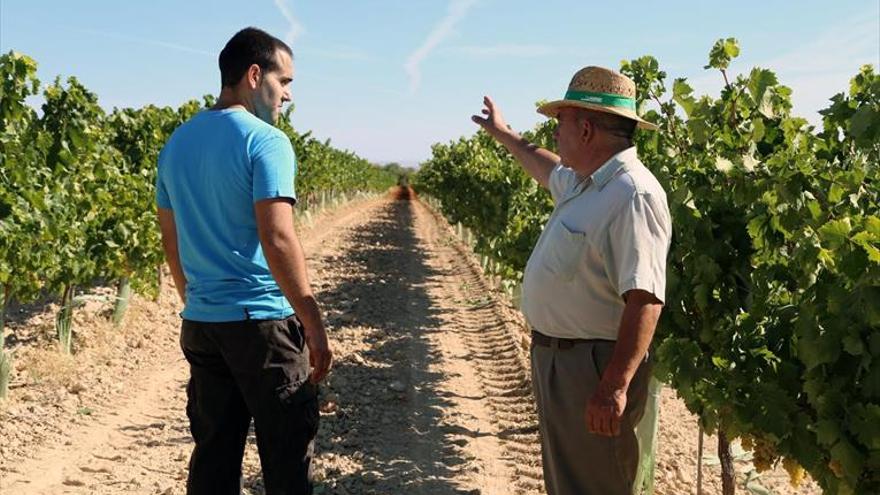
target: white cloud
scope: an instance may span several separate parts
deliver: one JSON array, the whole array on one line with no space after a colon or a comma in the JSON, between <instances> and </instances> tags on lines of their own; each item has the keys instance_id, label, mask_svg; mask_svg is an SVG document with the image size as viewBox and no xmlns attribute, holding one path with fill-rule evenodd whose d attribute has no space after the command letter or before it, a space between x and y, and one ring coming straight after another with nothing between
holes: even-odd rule
<instances>
[{"instance_id":1,"label":"white cloud","mask_svg":"<svg viewBox=\"0 0 880 495\"><path fill-rule=\"evenodd\" d=\"M419 48L416 49L407 59L404 68L410 79L410 89L411 93L415 93L419 86L421 81L421 73L420 66L426 59L433 49L445 40L453 31L457 23L466 15L468 11L476 2L476 0L451 0L448 9L446 16L437 23Z\"/></svg>"},{"instance_id":2,"label":"white cloud","mask_svg":"<svg viewBox=\"0 0 880 495\"><path fill-rule=\"evenodd\" d=\"M304 52L311 55L340 60L353 61L370 61L374 59L372 56L359 49L351 47L340 46L320 49L312 48L300 48L297 53ZM273 0L277 8L288 23L288 29L284 36L284 41L293 48L294 42L307 32L301 22L294 16L290 8L284 0Z\"/></svg>"},{"instance_id":3,"label":"white cloud","mask_svg":"<svg viewBox=\"0 0 880 495\"><path fill-rule=\"evenodd\" d=\"M286 4L284 0L273 0L276 6L282 15L289 23L288 30L285 35L284 40L288 45L292 47L295 40L306 32L303 26L293 15L291 11Z\"/></svg>"}]
</instances>

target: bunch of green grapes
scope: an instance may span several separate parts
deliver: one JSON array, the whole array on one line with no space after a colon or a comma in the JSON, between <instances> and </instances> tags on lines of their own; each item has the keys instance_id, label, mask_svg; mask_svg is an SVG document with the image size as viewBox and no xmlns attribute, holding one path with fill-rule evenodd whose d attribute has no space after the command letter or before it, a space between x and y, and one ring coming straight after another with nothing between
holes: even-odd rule
<instances>
[{"instance_id":1,"label":"bunch of green grapes","mask_svg":"<svg viewBox=\"0 0 880 495\"><path fill-rule=\"evenodd\" d=\"M774 445L769 441L762 437L749 438L749 442L753 455L753 463L758 473L772 469L778 458ZM745 441L743 443L744 448L748 448Z\"/></svg>"},{"instance_id":2,"label":"bunch of green grapes","mask_svg":"<svg viewBox=\"0 0 880 495\"><path fill-rule=\"evenodd\" d=\"M793 488L798 488L805 476L805 469L797 463L799 462L787 457L782 460L783 467L789 475L790 479L790 483Z\"/></svg>"}]
</instances>

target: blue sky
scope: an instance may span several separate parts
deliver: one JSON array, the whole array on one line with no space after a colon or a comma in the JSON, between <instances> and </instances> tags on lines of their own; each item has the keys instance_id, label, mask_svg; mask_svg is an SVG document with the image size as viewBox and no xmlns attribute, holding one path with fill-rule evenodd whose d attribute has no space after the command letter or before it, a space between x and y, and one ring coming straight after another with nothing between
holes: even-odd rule
<instances>
[{"instance_id":1,"label":"blue sky","mask_svg":"<svg viewBox=\"0 0 880 495\"><path fill-rule=\"evenodd\" d=\"M621 60L649 54L657 58L670 77L687 77L698 92L718 92L721 76L701 69L716 38L737 37L743 50L732 71L745 72L757 64L775 71L794 91L795 112L815 122L828 97L844 89L861 64L880 65L880 0L802 1L635 1L631 2L483 0L306 0L196 1L0 0L0 51L18 50L37 59L42 82L73 74L99 95L102 106L179 105L182 101L220 90L216 56L232 33L251 24L291 42L295 53L293 125L376 162L398 161L411 166L430 157L430 144L470 134L476 129L468 117L480 110L482 95L492 94L515 129L529 129L542 118L534 112L534 101L561 96L572 74L583 65L618 67Z\"/></svg>"}]
</instances>

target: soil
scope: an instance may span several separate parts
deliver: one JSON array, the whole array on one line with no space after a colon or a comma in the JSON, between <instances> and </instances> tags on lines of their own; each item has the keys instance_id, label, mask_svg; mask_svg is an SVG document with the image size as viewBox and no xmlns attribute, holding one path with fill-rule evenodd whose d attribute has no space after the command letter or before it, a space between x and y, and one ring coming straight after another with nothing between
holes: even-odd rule
<instances>
[{"instance_id":1,"label":"soil","mask_svg":"<svg viewBox=\"0 0 880 495\"><path fill-rule=\"evenodd\" d=\"M322 305L335 358L334 367L321 390L321 424L316 444L315 472L316 494L473 494L496 495L544 493L536 415L530 389L524 322L442 218L406 190L380 197L360 198L311 217L299 227L314 287ZM13 311L9 319L15 367L9 397L0 404L0 494L184 494L191 443L185 411L185 386L189 372L178 345L180 305L168 276L157 301L135 296L120 327L108 323L111 289L91 290L75 313L73 355L59 354L53 332L55 305L47 302ZM668 387L662 391L656 459L655 494L696 493L697 421ZM793 489L781 467L750 481L752 491L757 483L773 494L817 494L821 491L812 482ZM243 494L264 494L254 436L251 432L243 465ZM705 437L703 494L720 494L720 469L714 454L715 438ZM747 453L737 452L738 490L746 494L751 469Z\"/></svg>"}]
</instances>

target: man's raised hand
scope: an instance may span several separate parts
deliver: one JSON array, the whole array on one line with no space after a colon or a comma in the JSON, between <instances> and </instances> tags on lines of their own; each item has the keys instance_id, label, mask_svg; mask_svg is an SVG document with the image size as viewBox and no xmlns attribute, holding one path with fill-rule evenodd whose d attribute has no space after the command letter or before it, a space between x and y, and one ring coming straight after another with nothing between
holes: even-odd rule
<instances>
[{"instance_id":1,"label":"man's raised hand","mask_svg":"<svg viewBox=\"0 0 880 495\"><path fill-rule=\"evenodd\" d=\"M544 187L548 187L550 173L560 160L556 154L525 141L521 136L510 128L492 99L488 96L484 96L482 113L485 117L475 115L471 117L472 121L479 125L510 152L529 174L534 178Z\"/></svg>"},{"instance_id":2,"label":"man's raised hand","mask_svg":"<svg viewBox=\"0 0 880 495\"><path fill-rule=\"evenodd\" d=\"M472 121L479 125L497 140L502 133L509 132L509 127L505 121L500 111L496 106L493 100L488 96L484 96L483 102L484 107L480 112L487 117L482 117L475 115L471 116Z\"/></svg>"}]
</instances>

